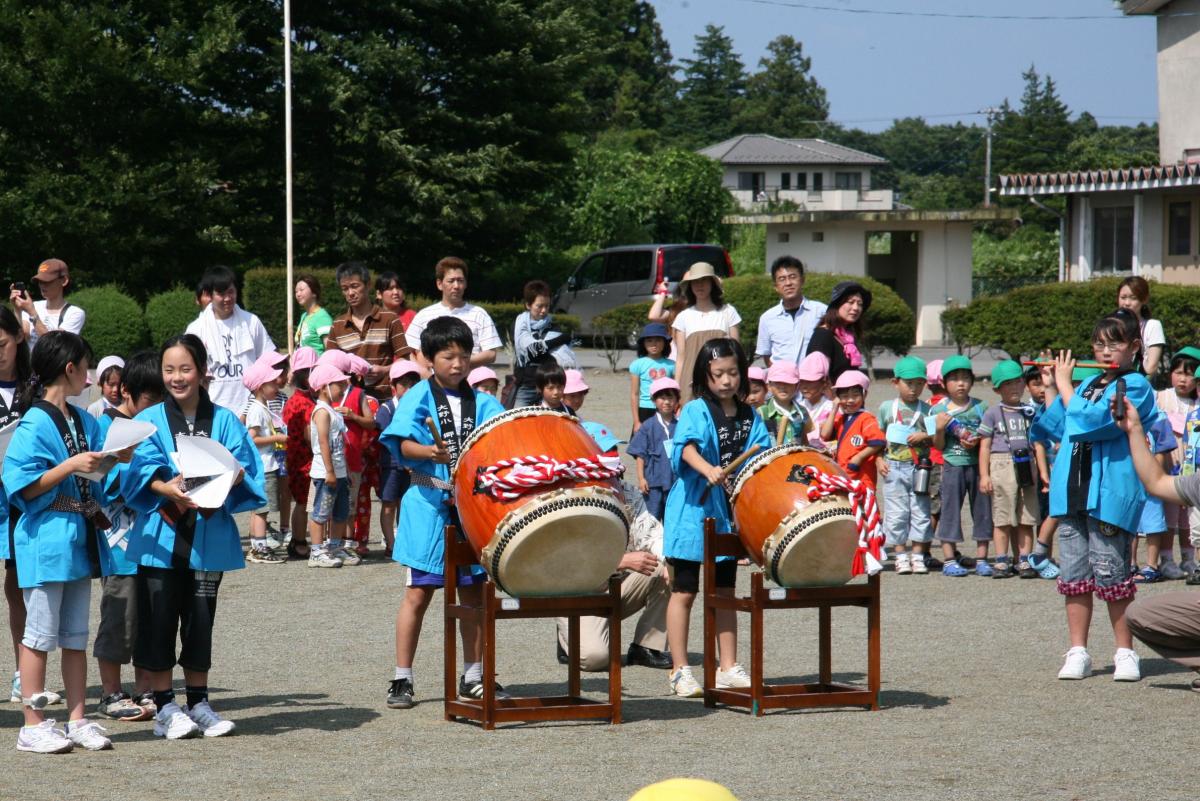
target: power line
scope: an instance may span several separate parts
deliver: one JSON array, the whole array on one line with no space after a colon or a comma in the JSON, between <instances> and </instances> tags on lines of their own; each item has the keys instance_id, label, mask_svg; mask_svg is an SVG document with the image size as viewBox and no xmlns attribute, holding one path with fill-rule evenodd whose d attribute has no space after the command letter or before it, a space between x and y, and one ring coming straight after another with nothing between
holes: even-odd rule
<instances>
[{"instance_id":1,"label":"power line","mask_svg":"<svg viewBox=\"0 0 1200 801\"><path fill-rule=\"evenodd\" d=\"M1036 15L990 14L870 9L835 6L789 0L739 0L741 2L821 12L830 12L847 14L968 20L1009 21L1110 21L1127 19L1124 15ZM1200 15L1200 12L1169 12L1155 15L1159 17L1190 17Z\"/></svg>"}]
</instances>

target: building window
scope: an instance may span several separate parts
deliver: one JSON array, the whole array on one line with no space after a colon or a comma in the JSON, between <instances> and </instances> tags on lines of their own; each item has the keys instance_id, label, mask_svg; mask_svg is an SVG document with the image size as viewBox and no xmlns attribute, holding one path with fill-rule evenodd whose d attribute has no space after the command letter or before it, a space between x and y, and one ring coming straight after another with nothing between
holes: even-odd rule
<instances>
[{"instance_id":1,"label":"building window","mask_svg":"<svg viewBox=\"0 0 1200 801\"><path fill-rule=\"evenodd\" d=\"M812 237L813 242L819 243L824 241L824 236L823 232L817 231L818 232L813 232Z\"/></svg>"},{"instance_id":2,"label":"building window","mask_svg":"<svg viewBox=\"0 0 1200 801\"><path fill-rule=\"evenodd\" d=\"M738 189L742 191L751 191L756 194L764 189L766 184L765 177L765 173L757 172L738 172Z\"/></svg>"},{"instance_id":3,"label":"building window","mask_svg":"<svg viewBox=\"0 0 1200 801\"><path fill-rule=\"evenodd\" d=\"M1168 228L1167 247L1169 256L1190 256L1192 252L1192 204L1189 200L1184 202L1173 202L1168 204Z\"/></svg>"},{"instance_id":4,"label":"building window","mask_svg":"<svg viewBox=\"0 0 1200 801\"><path fill-rule=\"evenodd\" d=\"M815 172L812 176L812 190L818 192L823 191L823 173Z\"/></svg>"},{"instance_id":5,"label":"building window","mask_svg":"<svg viewBox=\"0 0 1200 801\"><path fill-rule=\"evenodd\" d=\"M1123 207L1097 208L1094 213L1093 272L1124 272L1132 270L1133 214L1132 205Z\"/></svg>"},{"instance_id":6,"label":"building window","mask_svg":"<svg viewBox=\"0 0 1200 801\"><path fill-rule=\"evenodd\" d=\"M835 188L841 190L861 190L861 173L857 172L835 172Z\"/></svg>"},{"instance_id":7,"label":"building window","mask_svg":"<svg viewBox=\"0 0 1200 801\"><path fill-rule=\"evenodd\" d=\"M796 189L804 192L807 188L807 173L803 172L796 172Z\"/></svg>"},{"instance_id":8,"label":"building window","mask_svg":"<svg viewBox=\"0 0 1200 801\"><path fill-rule=\"evenodd\" d=\"M790 190L791 186L791 172L781 172L781 179L780 188L783 190Z\"/></svg>"},{"instance_id":9,"label":"building window","mask_svg":"<svg viewBox=\"0 0 1200 801\"><path fill-rule=\"evenodd\" d=\"M778 243L788 243L790 240L790 232L780 232L778 235Z\"/></svg>"}]
</instances>

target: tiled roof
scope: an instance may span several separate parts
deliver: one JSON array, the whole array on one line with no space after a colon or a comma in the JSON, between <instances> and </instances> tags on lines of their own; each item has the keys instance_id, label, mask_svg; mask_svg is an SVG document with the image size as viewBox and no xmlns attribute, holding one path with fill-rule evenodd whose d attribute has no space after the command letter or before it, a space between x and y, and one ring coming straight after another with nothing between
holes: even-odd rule
<instances>
[{"instance_id":1,"label":"tiled roof","mask_svg":"<svg viewBox=\"0 0 1200 801\"><path fill-rule=\"evenodd\" d=\"M886 159L874 155L819 139L785 139L763 134L747 134L731 138L700 150L701 154L728 165L783 164L823 164L878 165L887 164Z\"/></svg>"},{"instance_id":2,"label":"tiled roof","mask_svg":"<svg viewBox=\"0 0 1200 801\"><path fill-rule=\"evenodd\" d=\"M1041 173L1006 175L1000 175L1000 195L1010 195L1064 194L1099 191L1112 191L1200 185L1200 163L1191 162L1135 168L1091 170L1057 173Z\"/></svg>"}]
</instances>

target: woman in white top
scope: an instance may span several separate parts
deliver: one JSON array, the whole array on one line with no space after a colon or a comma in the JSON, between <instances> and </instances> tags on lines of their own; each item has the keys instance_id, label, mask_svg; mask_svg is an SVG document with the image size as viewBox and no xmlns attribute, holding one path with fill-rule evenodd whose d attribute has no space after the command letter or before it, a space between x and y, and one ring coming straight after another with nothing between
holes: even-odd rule
<instances>
[{"instance_id":1,"label":"woman in white top","mask_svg":"<svg viewBox=\"0 0 1200 801\"><path fill-rule=\"evenodd\" d=\"M735 308L724 301L722 283L711 264L699 262L691 266L680 282L681 292L688 305L676 314L671 325L677 376L682 376L685 380L680 382L684 387L684 403L690 398L691 377L696 357L705 343L714 338L738 338L741 319Z\"/></svg>"},{"instance_id":2,"label":"woman in white top","mask_svg":"<svg viewBox=\"0 0 1200 801\"><path fill-rule=\"evenodd\" d=\"M1143 373L1152 378L1158 372L1166 343L1164 331L1161 321L1151 318L1149 305L1150 289L1148 282L1140 276L1129 276L1121 282L1117 298L1118 306L1134 313L1141 323L1141 338L1142 346L1140 366Z\"/></svg>"},{"instance_id":3,"label":"woman in white top","mask_svg":"<svg viewBox=\"0 0 1200 801\"><path fill-rule=\"evenodd\" d=\"M31 281L37 285L43 300L33 301L27 290L10 287L10 301L21 313L22 325L31 353L38 338L51 330L65 330L80 335L87 319L85 313L81 308L66 301L65 294L70 282L68 266L63 260L51 258L41 263Z\"/></svg>"}]
</instances>

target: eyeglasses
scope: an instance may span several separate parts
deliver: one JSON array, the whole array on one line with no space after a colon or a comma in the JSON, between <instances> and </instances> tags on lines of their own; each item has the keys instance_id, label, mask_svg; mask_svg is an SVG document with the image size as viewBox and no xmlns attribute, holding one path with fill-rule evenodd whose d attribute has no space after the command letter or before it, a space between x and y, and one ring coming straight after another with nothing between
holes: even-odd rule
<instances>
[{"instance_id":1,"label":"eyeglasses","mask_svg":"<svg viewBox=\"0 0 1200 801\"><path fill-rule=\"evenodd\" d=\"M782 273L776 275L774 282L777 284L791 284L800 282L802 280L802 276L794 273Z\"/></svg>"}]
</instances>

